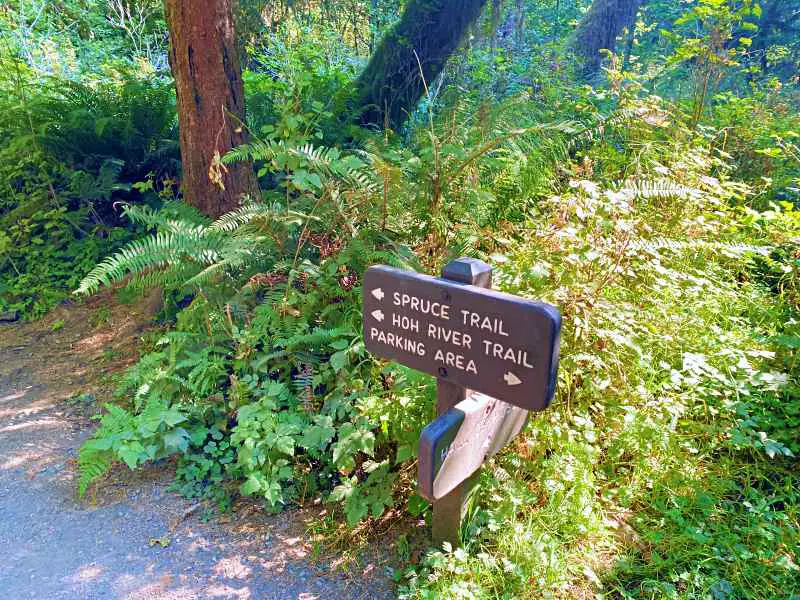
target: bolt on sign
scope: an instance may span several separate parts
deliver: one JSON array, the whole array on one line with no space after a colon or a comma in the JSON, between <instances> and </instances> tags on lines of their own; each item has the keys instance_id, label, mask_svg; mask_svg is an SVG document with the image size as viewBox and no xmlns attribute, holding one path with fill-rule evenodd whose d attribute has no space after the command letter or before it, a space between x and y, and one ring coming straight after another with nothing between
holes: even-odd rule
<instances>
[{"instance_id":1,"label":"bolt on sign","mask_svg":"<svg viewBox=\"0 0 800 600\"><path fill-rule=\"evenodd\" d=\"M367 350L450 382L528 410L542 410L548 406L554 393L559 350L560 314L555 307L500 292L385 266L373 266L367 270L364 279L364 337Z\"/></svg>"}]
</instances>

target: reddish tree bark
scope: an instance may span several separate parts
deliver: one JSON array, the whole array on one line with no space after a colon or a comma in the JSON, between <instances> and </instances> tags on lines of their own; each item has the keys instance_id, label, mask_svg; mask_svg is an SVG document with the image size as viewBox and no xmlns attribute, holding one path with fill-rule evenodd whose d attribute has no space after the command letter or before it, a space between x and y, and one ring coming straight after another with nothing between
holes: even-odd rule
<instances>
[{"instance_id":1,"label":"reddish tree bark","mask_svg":"<svg viewBox=\"0 0 800 600\"><path fill-rule=\"evenodd\" d=\"M244 89L238 57L231 0L164 0L171 44L169 58L176 89L183 171L182 184L185 201L207 215L214 218L237 207L244 196L258 197L259 192L252 164L241 162L223 166L218 159L232 148L247 141L247 136L243 126L245 115Z\"/></svg>"}]
</instances>

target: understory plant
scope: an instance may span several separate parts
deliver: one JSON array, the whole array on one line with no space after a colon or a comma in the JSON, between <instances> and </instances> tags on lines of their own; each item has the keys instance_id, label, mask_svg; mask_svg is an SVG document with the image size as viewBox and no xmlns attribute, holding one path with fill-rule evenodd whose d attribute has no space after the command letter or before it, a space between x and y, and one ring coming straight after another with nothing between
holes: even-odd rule
<instances>
[{"instance_id":1,"label":"understory plant","mask_svg":"<svg viewBox=\"0 0 800 600\"><path fill-rule=\"evenodd\" d=\"M0 320L38 317L77 290L77 298L116 285L130 298L149 288L164 293L159 329L144 336L142 357L121 376L94 432L78 452L78 493L87 495L113 467L175 467L175 491L226 511L243 495L273 511L326 503L329 510L309 527L349 554L357 541L373 542L384 557L394 549L402 563L393 573L402 598L725 598L800 598L800 383L800 115L797 0L752 0L489 2L459 43L437 58L435 26L415 48L414 63L369 84L402 90L437 63L422 96L390 130L384 120L361 127L369 106L355 108L361 70L370 58L390 61L401 13L434 14L441 3L352 0L347 2L234 2L237 53L221 57L226 76L244 82L240 128L251 142L212 160L213 180L236 160L253 166L262 194L214 221L181 202L177 107L169 71L167 23L159 0L18 0L0 4ZM490 263L497 289L556 305L564 316L557 397L511 444L486 464L462 530L463 546L428 548L429 505L414 492L419 431L435 417L434 379L364 352L361 287L364 270L377 262L436 275L447 262L464 254ZM575 30L594 20L593 31L613 33L590 80L577 67ZM627 4L634 13L625 28L617 30L607 6Z\"/></svg>"},{"instance_id":2,"label":"understory plant","mask_svg":"<svg viewBox=\"0 0 800 600\"><path fill-rule=\"evenodd\" d=\"M176 121L170 83L155 76L139 76L126 69L115 73L115 78L80 82L39 72L10 52L5 38L0 38L0 135L5 140L0 151L0 312L13 311L25 318L36 318L64 300L97 261L131 239L132 232L120 226L117 201L157 204L161 202L152 185L171 188L178 165Z\"/></svg>"},{"instance_id":3,"label":"understory plant","mask_svg":"<svg viewBox=\"0 0 800 600\"><path fill-rule=\"evenodd\" d=\"M375 516L407 494L410 461L414 459L419 431L432 415L430 380L379 362L365 353L361 339L360 282L365 267L380 262L419 268L409 246L430 265L441 264L446 257L481 247L491 251L497 243L480 240L478 231L504 219L523 220L525 204L534 198L512 202L515 186L538 187L537 169L548 168L572 146L591 142L599 129L634 119L633 112L600 124L562 122L509 129L508 122L524 112L525 94L488 114L480 107L461 141L473 150L458 149L451 119L467 114L463 106L432 130L431 141L415 156L386 147L375 139L366 149L348 152L307 143L306 137L272 131L231 153L224 160L253 160L263 181L271 182L262 202L248 203L212 222L177 202L158 209L126 205L125 216L153 234L130 243L92 269L77 289L78 294L94 293L101 286L125 279L131 288L161 287L178 310L176 327L126 376L119 396L129 399L130 430L120 437L115 415L110 415L81 453L81 493L117 459L133 468L176 452L184 457L178 477L197 479L181 485L190 494L239 482L239 493L262 496L272 508L322 495L342 503L351 524L370 514ZM136 423L168 408L186 416L186 421L154 429ZM471 185L485 176L490 183L511 180L504 197L495 199L485 187ZM406 474L401 485L393 485L402 472ZM467 193L463 207L456 199Z\"/></svg>"},{"instance_id":4,"label":"understory plant","mask_svg":"<svg viewBox=\"0 0 800 600\"><path fill-rule=\"evenodd\" d=\"M348 520L353 524L369 514L377 517L393 502L398 466L414 454L412 441L431 410L425 386L405 390L406 375L380 365L365 353L360 334L360 277L367 265L378 262L407 266L409 255L390 235L369 224L376 210L370 169L355 156L305 145L298 149L278 143L245 148L277 171L285 191L276 191L272 203L249 203L211 223L178 204L155 212L143 207L126 207L127 216L154 231L152 236L133 242L97 266L83 281L77 292L86 293L127 276L133 288L161 286L182 305L175 328L156 342L156 348L124 377L118 393L129 405L111 409L80 453L80 492L119 459L132 468L171 454L181 454L177 486L188 495L212 495L226 505L232 494L259 496L273 510L321 496L342 504ZM380 403L398 401L414 408L389 422Z\"/></svg>"},{"instance_id":5,"label":"understory plant","mask_svg":"<svg viewBox=\"0 0 800 600\"><path fill-rule=\"evenodd\" d=\"M796 476L800 420L796 358L797 306L790 281L798 259L774 253L790 230L797 234L797 210L787 203L760 214L746 207L751 189L732 179L726 155L689 137L680 145L680 122L670 124L670 141L632 135L627 142L640 148L638 168L624 179L610 182L598 168L608 157L602 143L586 152L565 190L538 204L523 228L524 234L497 257L499 289L559 305L564 321L557 397L549 410L536 416L508 453L499 455L483 472L480 505L464 528L465 548L430 552L420 567L406 571L400 596L412 598L577 597L792 597L800 592L800 479ZM783 288L768 284L780 271Z\"/></svg>"},{"instance_id":6,"label":"understory plant","mask_svg":"<svg viewBox=\"0 0 800 600\"><path fill-rule=\"evenodd\" d=\"M272 511L322 498L340 507L351 525L403 502L414 515L426 514L412 481L419 430L434 417L431 379L367 355L361 339L360 281L365 268L376 262L432 270L462 252L483 258L494 265L498 289L558 305L564 319L558 395L550 411L533 416L527 430L483 470L480 500L464 527L464 548L430 550L418 565L396 573L403 597L566 597L610 593L625 597L796 594L798 533L797 427L798 257L794 243L800 228L795 206L770 202L757 187L737 180L719 137L687 128L680 110L655 97L623 93L612 102L587 91L576 117L542 125L523 120L540 106L523 95L491 109L468 103L432 121L412 151L375 138L353 152L311 145L305 136L285 139L274 130L225 158L254 160L266 189L264 203L250 203L212 222L175 203L158 211L128 206L126 215L153 232L105 260L79 286L83 294L124 278L133 287L162 286L177 312L175 327L121 381L117 401L79 455L81 493L117 460L134 467L177 454L177 489L187 495L213 498L224 509L237 494L260 497ZM756 193L770 208L756 211Z\"/></svg>"}]
</instances>

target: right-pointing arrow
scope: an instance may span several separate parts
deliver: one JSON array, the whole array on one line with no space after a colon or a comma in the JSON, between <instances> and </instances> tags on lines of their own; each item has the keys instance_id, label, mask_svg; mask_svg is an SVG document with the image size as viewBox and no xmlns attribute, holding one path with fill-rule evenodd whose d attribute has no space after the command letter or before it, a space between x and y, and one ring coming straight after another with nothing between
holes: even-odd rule
<instances>
[{"instance_id":1,"label":"right-pointing arrow","mask_svg":"<svg viewBox=\"0 0 800 600\"><path fill-rule=\"evenodd\" d=\"M523 382L513 373L509 371L504 375L504 379L508 386L513 386L518 385Z\"/></svg>"},{"instance_id":2,"label":"right-pointing arrow","mask_svg":"<svg viewBox=\"0 0 800 600\"><path fill-rule=\"evenodd\" d=\"M371 315L379 322L382 322L384 318L384 313L380 310L374 310L376 311L372 311Z\"/></svg>"}]
</instances>

